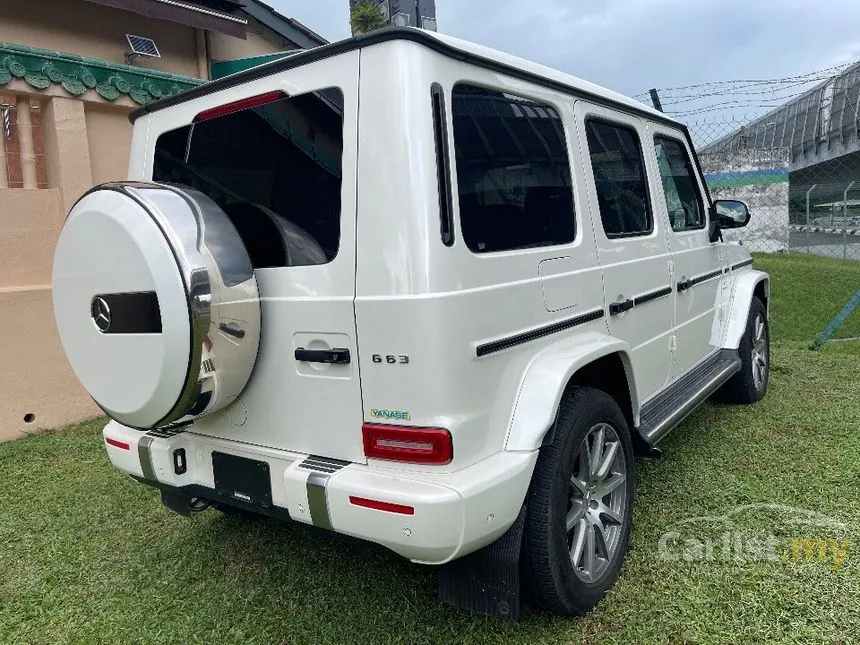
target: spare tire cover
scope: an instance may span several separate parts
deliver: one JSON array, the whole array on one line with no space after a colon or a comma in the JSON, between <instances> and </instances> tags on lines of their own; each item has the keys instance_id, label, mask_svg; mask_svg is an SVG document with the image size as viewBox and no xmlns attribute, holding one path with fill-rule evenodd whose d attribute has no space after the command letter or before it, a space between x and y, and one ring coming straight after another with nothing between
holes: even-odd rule
<instances>
[{"instance_id":1,"label":"spare tire cover","mask_svg":"<svg viewBox=\"0 0 860 645\"><path fill-rule=\"evenodd\" d=\"M126 426L149 430L193 418L226 407L241 393L253 369L260 338L260 306L257 285L248 254L233 225L215 202L194 189L162 184L123 182L99 185L80 199L71 211L63 227L55 253L52 282L55 317L61 341L74 372L98 405L110 416Z\"/></svg>"}]
</instances>

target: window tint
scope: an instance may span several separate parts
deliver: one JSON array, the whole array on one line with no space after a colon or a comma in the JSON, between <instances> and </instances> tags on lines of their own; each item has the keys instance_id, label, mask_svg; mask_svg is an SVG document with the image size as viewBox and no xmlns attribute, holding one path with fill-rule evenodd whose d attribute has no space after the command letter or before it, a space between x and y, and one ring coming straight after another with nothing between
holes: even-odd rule
<instances>
[{"instance_id":1,"label":"window tint","mask_svg":"<svg viewBox=\"0 0 860 645\"><path fill-rule=\"evenodd\" d=\"M481 253L569 243L574 240L575 224L570 167L562 123L559 114L550 106L517 96L474 86L459 84L453 90L453 123L462 235L469 249L476 253Z\"/></svg>"},{"instance_id":2,"label":"window tint","mask_svg":"<svg viewBox=\"0 0 860 645\"><path fill-rule=\"evenodd\" d=\"M156 144L153 180L193 187L208 196L224 210L243 240L255 268L325 264L337 255L340 238L343 97L340 90L332 89L280 100L196 123L161 135Z\"/></svg>"},{"instance_id":3,"label":"window tint","mask_svg":"<svg viewBox=\"0 0 860 645\"><path fill-rule=\"evenodd\" d=\"M586 122L587 138L598 201L604 231L608 237L616 237L647 234L654 230L647 182L640 142L636 131L631 127L589 118Z\"/></svg>"},{"instance_id":4,"label":"window tint","mask_svg":"<svg viewBox=\"0 0 860 645\"><path fill-rule=\"evenodd\" d=\"M673 230L678 231L703 228L705 224L704 210L690 160L685 147L680 141L662 136L655 136L655 148L670 222Z\"/></svg>"}]
</instances>

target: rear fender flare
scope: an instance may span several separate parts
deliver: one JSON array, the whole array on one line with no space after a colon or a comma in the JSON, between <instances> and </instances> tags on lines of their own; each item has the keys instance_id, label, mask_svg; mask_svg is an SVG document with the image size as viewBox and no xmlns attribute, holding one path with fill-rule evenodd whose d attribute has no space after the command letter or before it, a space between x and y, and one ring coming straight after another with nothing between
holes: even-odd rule
<instances>
[{"instance_id":1,"label":"rear fender flare","mask_svg":"<svg viewBox=\"0 0 860 645\"><path fill-rule=\"evenodd\" d=\"M729 349L737 349L746 329L750 307L756 288L763 281L765 296L769 304L770 296L770 285L768 273L751 270L738 275L734 282L726 319L722 341L719 346Z\"/></svg>"},{"instance_id":2,"label":"rear fender flare","mask_svg":"<svg viewBox=\"0 0 860 645\"><path fill-rule=\"evenodd\" d=\"M547 433L553 425L562 396L571 377L579 370L594 361L611 354L619 354L626 374L634 421L638 424L639 402L630 356L630 346L625 342L602 333L590 332L567 339L545 348L537 353L525 371L518 392L508 429L505 445L506 451L534 451L540 448Z\"/></svg>"}]
</instances>

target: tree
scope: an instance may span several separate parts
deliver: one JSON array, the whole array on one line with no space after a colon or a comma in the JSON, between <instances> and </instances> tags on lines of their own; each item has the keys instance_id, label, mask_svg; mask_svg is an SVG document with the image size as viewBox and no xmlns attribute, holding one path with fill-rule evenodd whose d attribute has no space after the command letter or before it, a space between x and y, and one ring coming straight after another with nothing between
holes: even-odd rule
<instances>
[{"instance_id":1,"label":"tree","mask_svg":"<svg viewBox=\"0 0 860 645\"><path fill-rule=\"evenodd\" d=\"M360 0L353 8L350 14L350 22L353 36L359 35L383 28L387 26L382 10L370 0Z\"/></svg>"}]
</instances>

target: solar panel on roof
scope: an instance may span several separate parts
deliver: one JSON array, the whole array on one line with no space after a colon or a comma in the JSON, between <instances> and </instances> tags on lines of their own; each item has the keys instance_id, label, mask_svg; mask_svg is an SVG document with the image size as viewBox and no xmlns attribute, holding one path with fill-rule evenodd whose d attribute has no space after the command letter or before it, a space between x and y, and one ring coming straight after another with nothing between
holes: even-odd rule
<instances>
[{"instance_id":1,"label":"solar panel on roof","mask_svg":"<svg viewBox=\"0 0 860 645\"><path fill-rule=\"evenodd\" d=\"M160 54L154 41L150 38L127 34L126 35L127 39L133 53L142 56L157 58L160 58Z\"/></svg>"}]
</instances>

